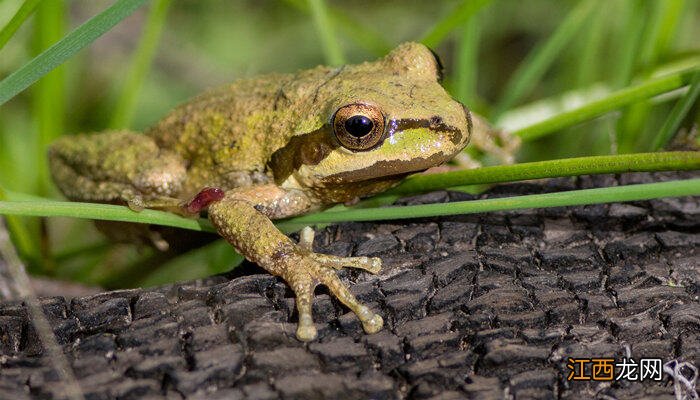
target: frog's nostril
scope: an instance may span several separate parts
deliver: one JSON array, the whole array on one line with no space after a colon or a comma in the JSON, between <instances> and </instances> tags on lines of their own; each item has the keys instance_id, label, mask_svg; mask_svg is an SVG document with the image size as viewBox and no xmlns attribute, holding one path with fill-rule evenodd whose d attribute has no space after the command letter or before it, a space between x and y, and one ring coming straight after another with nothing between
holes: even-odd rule
<instances>
[{"instance_id":1,"label":"frog's nostril","mask_svg":"<svg viewBox=\"0 0 700 400\"><path fill-rule=\"evenodd\" d=\"M435 127L443 124L443 121L442 117L435 115L437 116L432 116L430 119L430 125L431 127Z\"/></svg>"}]
</instances>

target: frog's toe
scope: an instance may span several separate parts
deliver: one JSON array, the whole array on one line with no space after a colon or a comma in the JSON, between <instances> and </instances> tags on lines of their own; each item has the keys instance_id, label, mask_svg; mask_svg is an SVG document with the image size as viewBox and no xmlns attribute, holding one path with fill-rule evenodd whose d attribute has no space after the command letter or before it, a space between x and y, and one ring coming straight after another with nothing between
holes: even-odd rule
<instances>
[{"instance_id":1,"label":"frog's toe","mask_svg":"<svg viewBox=\"0 0 700 400\"><path fill-rule=\"evenodd\" d=\"M310 341L316 338L317 331L313 321L312 312L313 291L315 286L311 277L307 274L298 274L288 282L296 296L296 305L299 316L299 320L296 335L299 340L304 341Z\"/></svg>"},{"instance_id":2,"label":"frog's toe","mask_svg":"<svg viewBox=\"0 0 700 400\"><path fill-rule=\"evenodd\" d=\"M313 243L315 236L315 232L312 227L306 226L299 233L299 246L308 251L311 252L313 251Z\"/></svg>"},{"instance_id":3,"label":"frog's toe","mask_svg":"<svg viewBox=\"0 0 700 400\"><path fill-rule=\"evenodd\" d=\"M329 255L314 253L312 248L315 234L314 230L307 226L300 231L299 236L299 246L303 249L309 252L310 256L317 262L325 266L337 269L348 267L362 269L376 275L381 269L382 263L380 258L376 257L340 257Z\"/></svg>"},{"instance_id":4,"label":"frog's toe","mask_svg":"<svg viewBox=\"0 0 700 400\"><path fill-rule=\"evenodd\" d=\"M366 306L361 306L365 309L361 311L366 317L360 317L364 329L366 333L371 334L376 333L382 329L383 325L383 319L380 315L372 313Z\"/></svg>"},{"instance_id":5,"label":"frog's toe","mask_svg":"<svg viewBox=\"0 0 700 400\"><path fill-rule=\"evenodd\" d=\"M303 341L310 341L314 340L317 336L317 330L312 321L308 323L303 324L301 318L296 331L296 336L298 340Z\"/></svg>"},{"instance_id":6,"label":"frog's toe","mask_svg":"<svg viewBox=\"0 0 700 400\"><path fill-rule=\"evenodd\" d=\"M308 303L309 305L308 309L304 309L299 307L299 301L300 297L297 297L297 304L299 315L299 319L297 328L296 333L296 337L301 341L310 341L314 340L317 336L317 330L314 324L311 312L310 302Z\"/></svg>"},{"instance_id":7,"label":"frog's toe","mask_svg":"<svg viewBox=\"0 0 700 400\"><path fill-rule=\"evenodd\" d=\"M380 272L382 263L381 259L377 257L340 257L322 254L313 253L313 258L318 262L326 266L336 269L347 267L362 269L371 273L376 274Z\"/></svg>"},{"instance_id":8,"label":"frog's toe","mask_svg":"<svg viewBox=\"0 0 700 400\"><path fill-rule=\"evenodd\" d=\"M360 303L356 298L340 280L332 269L324 268L319 273L317 277L322 284L326 286L333 295L346 306L357 315L361 322L366 333L375 333L382 329L383 325L383 321L382 317L374 313L366 306Z\"/></svg>"}]
</instances>

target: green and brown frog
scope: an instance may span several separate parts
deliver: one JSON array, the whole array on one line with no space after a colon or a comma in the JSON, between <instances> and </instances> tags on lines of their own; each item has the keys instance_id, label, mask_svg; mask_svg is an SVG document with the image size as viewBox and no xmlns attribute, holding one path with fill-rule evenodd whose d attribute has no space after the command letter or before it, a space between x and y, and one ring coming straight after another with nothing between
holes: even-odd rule
<instances>
[{"instance_id":1,"label":"green and brown frog","mask_svg":"<svg viewBox=\"0 0 700 400\"><path fill-rule=\"evenodd\" d=\"M379 258L330 256L312 252L313 231L305 230L297 244L275 227L270 220L294 216L381 192L408 175L449 161L468 144L474 125L469 110L450 96L439 84L441 64L430 50L421 44L405 42L378 61L338 67L321 66L291 74L273 74L240 81L205 93L180 106L144 134L127 131L112 131L97 135L65 136L53 144L48 154L53 178L64 195L72 200L129 204L133 208L156 208L194 215L206 211L216 230L242 254L272 274L283 278L295 293L299 320L296 335L301 340L313 340L317 334L311 313L314 288L320 283L358 316L367 334L377 332L383 327L383 318L359 302L339 279L334 270L348 266L377 273L382 265Z\"/></svg>"}]
</instances>

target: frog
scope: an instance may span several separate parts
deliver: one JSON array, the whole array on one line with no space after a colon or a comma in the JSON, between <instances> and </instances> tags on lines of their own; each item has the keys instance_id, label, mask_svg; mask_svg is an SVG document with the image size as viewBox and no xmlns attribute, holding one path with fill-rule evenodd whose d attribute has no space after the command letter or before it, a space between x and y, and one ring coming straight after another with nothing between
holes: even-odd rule
<instances>
[{"instance_id":1,"label":"frog","mask_svg":"<svg viewBox=\"0 0 700 400\"><path fill-rule=\"evenodd\" d=\"M159 209L193 217L206 216L220 235L249 260L284 280L294 293L297 318L296 337L303 342L313 340L319 335L311 313L315 288L320 284L358 317L365 332L369 334L382 330L383 318L357 299L336 274L343 267L357 268L373 274L379 273L383 263L379 257L343 257L313 252L314 230L304 228L296 242L275 227L273 220L296 216L376 194L396 185L406 176L446 163L466 147L476 125L469 108L454 99L441 85L442 66L436 55L424 45L412 42L401 44L380 59L339 67L321 66L292 73L274 73L241 80L209 90L180 105L144 132L121 130L63 136L50 146L48 153L50 171L56 185L68 200L128 205L133 209Z\"/></svg>"}]
</instances>

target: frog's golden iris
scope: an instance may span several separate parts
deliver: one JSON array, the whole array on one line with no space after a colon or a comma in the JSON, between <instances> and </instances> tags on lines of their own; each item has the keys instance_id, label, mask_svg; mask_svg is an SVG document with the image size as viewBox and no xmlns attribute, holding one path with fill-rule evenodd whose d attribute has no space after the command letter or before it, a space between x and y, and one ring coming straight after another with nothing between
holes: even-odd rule
<instances>
[{"instance_id":1,"label":"frog's golden iris","mask_svg":"<svg viewBox=\"0 0 700 400\"><path fill-rule=\"evenodd\" d=\"M349 149L360 151L372 149L380 143L384 137L384 116L377 106L361 103L354 103L339 108L335 113L332 119L333 131L340 144Z\"/></svg>"}]
</instances>

